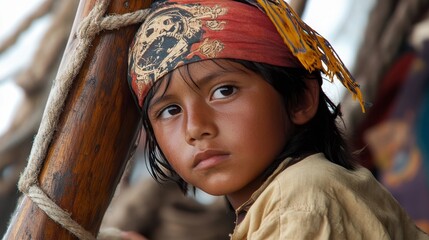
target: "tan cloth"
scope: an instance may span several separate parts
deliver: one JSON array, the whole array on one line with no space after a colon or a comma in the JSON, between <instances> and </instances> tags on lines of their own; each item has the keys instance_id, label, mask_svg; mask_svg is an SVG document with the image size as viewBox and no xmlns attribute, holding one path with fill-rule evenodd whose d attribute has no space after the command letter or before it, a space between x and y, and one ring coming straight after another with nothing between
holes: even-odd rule
<instances>
[{"instance_id":1,"label":"tan cloth","mask_svg":"<svg viewBox=\"0 0 429 240\"><path fill-rule=\"evenodd\" d=\"M381 186L367 169L361 168L354 171L350 171L328 161L323 154L314 154L284 170L287 161L281 164L277 170L268 179L237 212L247 211L246 217L236 228L230 239L235 240L240 239L263 240L272 239L276 240L283 239L411 239L429 239L428 235L419 230L385 188Z\"/></svg>"}]
</instances>

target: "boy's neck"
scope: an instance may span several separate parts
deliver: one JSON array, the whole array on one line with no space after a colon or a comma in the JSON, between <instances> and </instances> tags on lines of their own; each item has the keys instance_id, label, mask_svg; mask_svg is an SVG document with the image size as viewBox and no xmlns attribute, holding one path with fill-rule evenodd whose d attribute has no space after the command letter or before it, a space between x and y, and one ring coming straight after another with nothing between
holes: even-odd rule
<instances>
[{"instance_id":1,"label":"boy's neck","mask_svg":"<svg viewBox=\"0 0 429 240\"><path fill-rule=\"evenodd\" d=\"M261 176L256 179L240 190L236 192L226 195L227 198L229 202L235 211L246 202L250 199L252 195L262 184L264 180L262 176Z\"/></svg>"}]
</instances>

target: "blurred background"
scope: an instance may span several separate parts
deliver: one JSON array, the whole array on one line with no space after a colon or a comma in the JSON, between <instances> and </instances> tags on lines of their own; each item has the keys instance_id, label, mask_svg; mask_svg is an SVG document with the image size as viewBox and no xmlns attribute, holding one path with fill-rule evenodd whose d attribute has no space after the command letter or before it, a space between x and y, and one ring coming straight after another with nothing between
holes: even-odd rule
<instances>
[{"instance_id":1,"label":"blurred background","mask_svg":"<svg viewBox=\"0 0 429 240\"><path fill-rule=\"evenodd\" d=\"M324 81L323 88L336 103L341 103L344 116L345 131L353 150L357 152L360 163L371 170L401 204L421 228L429 233L429 129L427 125L429 121L429 5L427 0L290 0L292 4L308 24L330 41L336 51L361 85L365 99L368 103L367 113L363 114L359 106L337 82ZM34 0L30 1L18 0L12 1L0 0L0 237L4 233L19 196L16 185L20 174L26 164L33 138L37 131L46 101L71 29L78 1ZM115 204L106 214L105 226L130 227L137 217L145 220L144 213L139 216L131 216L124 213L129 206L144 202L137 192L151 191L155 192L145 171L140 151L137 151L133 173L126 194L115 199ZM194 205L198 203L203 208L212 208L216 200L198 193ZM150 227L143 221L133 229L149 235ZM164 206L146 205L146 207L160 208ZM167 194L178 195L175 190Z\"/></svg>"}]
</instances>

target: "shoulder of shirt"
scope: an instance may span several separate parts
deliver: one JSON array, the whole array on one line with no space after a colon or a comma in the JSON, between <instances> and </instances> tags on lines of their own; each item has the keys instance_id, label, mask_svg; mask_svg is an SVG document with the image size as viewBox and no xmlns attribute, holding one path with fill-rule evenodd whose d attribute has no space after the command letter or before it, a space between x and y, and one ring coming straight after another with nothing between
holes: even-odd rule
<instances>
[{"instance_id":1,"label":"shoulder of shirt","mask_svg":"<svg viewBox=\"0 0 429 240\"><path fill-rule=\"evenodd\" d=\"M366 187L373 185L378 185L377 181L367 169L360 167L355 170L349 170L339 165L333 163L326 159L322 153L318 153L310 156L304 159L299 162L284 169L279 173L267 187L264 192L274 201L280 200L284 204L291 206L311 206L320 205L320 207L333 200L337 201L339 196L343 193L364 194Z\"/></svg>"},{"instance_id":2,"label":"shoulder of shirt","mask_svg":"<svg viewBox=\"0 0 429 240\"><path fill-rule=\"evenodd\" d=\"M309 156L294 164L282 170L276 177L274 181L282 183L291 183L288 185L296 185L303 187L307 185L317 185L329 183L329 185L336 184L347 184L365 181L371 181L375 180L370 171L365 168L359 166L354 170L349 170L337 164L330 162L322 153L318 153Z\"/></svg>"}]
</instances>

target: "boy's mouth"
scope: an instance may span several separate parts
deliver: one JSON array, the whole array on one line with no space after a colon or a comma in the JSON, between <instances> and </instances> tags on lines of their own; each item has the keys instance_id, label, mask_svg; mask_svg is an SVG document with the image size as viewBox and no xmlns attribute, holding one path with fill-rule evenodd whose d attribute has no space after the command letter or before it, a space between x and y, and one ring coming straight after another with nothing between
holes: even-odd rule
<instances>
[{"instance_id":1,"label":"boy's mouth","mask_svg":"<svg viewBox=\"0 0 429 240\"><path fill-rule=\"evenodd\" d=\"M222 162L228 158L229 158L229 153L224 151L211 149L207 149L207 150L197 152L194 156L193 164L193 168L204 169L212 167Z\"/></svg>"}]
</instances>

